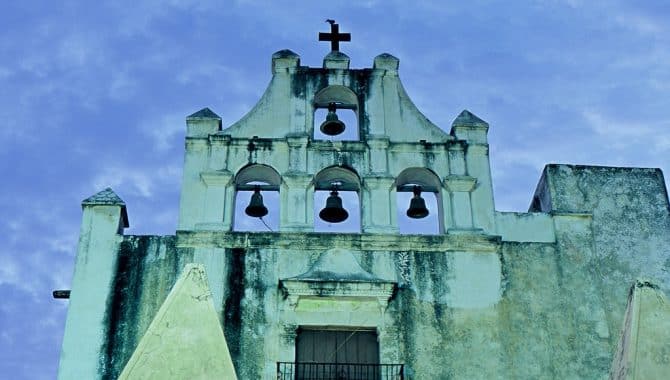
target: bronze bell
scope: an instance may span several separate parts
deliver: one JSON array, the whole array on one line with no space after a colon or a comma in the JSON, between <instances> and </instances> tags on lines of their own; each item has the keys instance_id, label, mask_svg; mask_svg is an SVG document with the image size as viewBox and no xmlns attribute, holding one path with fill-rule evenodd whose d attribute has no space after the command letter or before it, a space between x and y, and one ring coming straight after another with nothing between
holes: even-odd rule
<instances>
[{"instance_id":1,"label":"bronze bell","mask_svg":"<svg viewBox=\"0 0 670 380\"><path fill-rule=\"evenodd\" d=\"M328 113L325 121L321 124L320 129L323 134L331 136L339 135L344 131L345 127L344 123L338 119L336 112L336 103L329 103L328 108Z\"/></svg>"},{"instance_id":2,"label":"bronze bell","mask_svg":"<svg viewBox=\"0 0 670 380\"><path fill-rule=\"evenodd\" d=\"M426 207L424 199L420 196L421 190L420 186L414 186L413 191L414 195L410 202L410 205L406 213L408 217L418 219L428 216L429 211Z\"/></svg>"},{"instance_id":3,"label":"bronze bell","mask_svg":"<svg viewBox=\"0 0 670 380\"><path fill-rule=\"evenodd\" d=\"M263 202L263 198L260 192L260 188L261 187L257 186L254 188L254 192L251 197L249 205L246 207L245 212L248 216L252 217L256 217L260 218L268 214L268 209L264 206Z\"/></svg>"},{"instance_id":4,"label":"bronze bell","mask_svg":"<svg viewBox=\"0 0 670 380\"><path fill-rule=\"evenodd\" d=\"M348 218L348 213L342 206L342 199L338 195L337 190L332 190L329 197L327 198L326 205L319 213L319 217L325 221L332 223L338 223L342 222Z\"/></svg>"}]
</instances>

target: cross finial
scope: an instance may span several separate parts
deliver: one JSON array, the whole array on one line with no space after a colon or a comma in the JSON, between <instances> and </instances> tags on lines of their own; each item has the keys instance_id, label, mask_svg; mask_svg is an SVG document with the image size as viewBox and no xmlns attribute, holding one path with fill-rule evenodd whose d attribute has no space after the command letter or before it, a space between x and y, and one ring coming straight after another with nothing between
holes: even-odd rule
<instances>
[{"instance_id":1,"label":"cross finial","mask_svg":"<svg viewBox=\"0 0 670 380\"><path fill-rule=\"evenodd\" d=\"M331 41L331 51L339 51L339 41L351 41L351 37L350 33L339 33L339 25L335 21L335 20L329 19L325 20L331 25L331 32L327 33L319 32L319 41Z\"/></svg>"}]
</instances>

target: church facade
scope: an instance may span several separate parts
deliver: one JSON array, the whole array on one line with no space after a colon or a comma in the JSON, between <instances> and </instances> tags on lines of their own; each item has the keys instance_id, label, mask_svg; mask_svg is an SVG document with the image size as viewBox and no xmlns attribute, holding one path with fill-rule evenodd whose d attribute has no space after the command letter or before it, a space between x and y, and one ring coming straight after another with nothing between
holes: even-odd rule
<instances>
[{"instance_id":1,"label":"church facade","mask_svg":"<svg viewBox=\"0 0 670 380\"><path fill-rule=\"evenodd\" d=\"M299 55L285 49L272 55L272 80L258 104L241 120L225 128L216 113L206 108L188 117L179 222L174 236L135 236L122 233L129 223L125 204L110 188L86 199L59 372L61 379L168 378L213 378L232 369L240 379L606 379L615 368L627 374L626 358L617 356L631 286L654 288L662 297L670 287L670 208L661 170L547 164L527 212L496 212L489 163L488 124L467 110L456 116L449 134L424 117L405 92L398 75L399 60L388 54L377 55L371 68L351 69L348 57L335 48L324 59L322 67L301 67ZM242 219L263 216L269 212L278 222L267 231L243 231ZM668 369L670 343L658 347L643 366ZM336 234L327 230L348 214L351 231ZM252 194L252 208L244 215L236 214L244 195ZM428 212L434 225L412 230L411 225ZM351 121L340 125L336 116L349 113ZM317 194L329 195L327 208L323 209ZM277 200L274 205L260 203L259 195ZM346 129L348 138L327 137ZM412 199L410 211L397 199ZM321 218L331 221L320 229L315 227Z\"/></svg>"}]
</instances>

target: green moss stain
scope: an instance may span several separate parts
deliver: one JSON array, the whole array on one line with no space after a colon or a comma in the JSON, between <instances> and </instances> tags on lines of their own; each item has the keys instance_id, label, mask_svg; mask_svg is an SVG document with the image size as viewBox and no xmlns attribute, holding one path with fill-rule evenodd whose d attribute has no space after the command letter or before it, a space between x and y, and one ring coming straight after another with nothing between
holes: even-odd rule
<instances>
[{"instance_id":1,"label":"green moss stain","mask_svg":"<svg viewBox=\"0 0 670 380\"><path fill-rule=\"evenodd\" d=\"M144 257L147 251L148 239L139 239L132 241L126 240L121 243L119 248L116 275L113 281L113 291L108 301L106 326L108 339L105 343L104 354L101 370L102 379L116 379L122 370L122 366L129 358L132 353L124 349L128 346L136 346L137 335L135 329L137 321L139 307L138 302L140 298L142 289L141 284L141 275Z\"/></svg>"},{"instance_id":2,"label":"green moss stain","mask_svg":"<svg viewBox=\"0 0 670 380\"><path fill-rule=\"evenodd\" d=\"M304 99L305 97L305 92L307 75L306 74L306 68L302 67L298 67L297 71L291 75L291 92L293 96L297 98Z\"/></svg>"},{"instance_id":3,"label":"green moss stain","mask_svg":"<svg viewBox=\"0 0 670 380\"><path fill-rule=\"evenodd\" d=\"M224 306L224 331L234 365L238 372L238 378L261 378L265 361L264 354L265 336L263 332L267 324L265 316L265 296L267 289L264 279L266 275L262 258L262 253L257 249L232 248L226 252L227 283L227 295Z\"/></svg>"},{"instance_id":4,"label":"green moss stain","mask_svg":"<svg viewBox=\"0 0 670 380\"><path fill-rule=\"evenodd\" d=\"M240 368L239 378L261 379L265 362L264 350L266 338L264 332L267 322L265 316L265 292L266 294L264 263L261 250L257 249L251 249L246 251L245 260L245 297L242 302L242 318L241 355L245 364Z\"/></svg>"},{"instance_id":5,"label":"green moss stain","mask_svg":"<svg viewBox=\"0 0 670 380\"><path fill-rule=\"evenodd\" d=\"M399 289L396 299L397 309L399 316L394 327L399 333L398 340L399 341L400 357L404 358L406 366L411 370L415 366L416 358L416 333L417 327L417 323L420 323L416 315L416 299L414 293L409 288Z\"/></svg>"},{"instance_id":6,"label":"green moss stain","mask_svg":"<svg viewBox=\"0 0 670 380\"><path fill-rule=\"evenodd\" d=\"M353 91L357 94L357 98L359 106L358 112L359 134L361 141L365 141L366 136L369 134L369 117L367 114L366 104L369 97L372 85L371 82L371 75L372 70L368 69L362 70L354 70L350 71L350 75L352 76L351 81L354 85Z\"/></svg>"},{"instance_id":7,"label":"green moss stain","mask_svg":"<svg viewBox=\"0 0 670 380\"><path fill-rule=\"evenodd\" d=\"M366 271L370 273L374 273L374 253L372 252L362 252L359 259L359 262L362 268Z\"/></svg>"},{"instance_id":8,"label":"green moss stain","mask_svg":"<svg viewBox=\"0 0 670 380\"><path fill-rule=\"evenodd\" d=\"M167 296L185 262L192 258L188 251L177 252L174 236L134 236L125 236L119 247L116 274L113 280L111 293L108 299L105 327L107 332L100 364L100 373L102 379L116 379L129 359L154 316Z\"/></svg>"},{"instance_id":9,"label":"green moss stain","mask_svg":"<svg viewBox=\"0 0 670 380\"><path fill-rule=\"evenodd\" d=\"M246 253L244 249L236 248L226 252L227 283L227 295L224 307L224 330L229 349L235 368L239 368L240 350L240 345L242 329L242 299L244 298L245 280L245 257Z\"/></svg>"}]
</instances>

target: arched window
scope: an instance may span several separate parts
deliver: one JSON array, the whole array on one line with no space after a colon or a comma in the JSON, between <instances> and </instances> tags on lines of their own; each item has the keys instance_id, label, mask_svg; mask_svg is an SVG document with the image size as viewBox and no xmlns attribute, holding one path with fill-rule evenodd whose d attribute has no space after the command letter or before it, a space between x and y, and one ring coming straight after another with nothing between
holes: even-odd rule
<instances>
[{"instance_id":1,"label":"arched window","mask_svg":"<svg viewBox=\"0 0 670 380\"><path fill-rule=\"evenodd\" d=\"M359 126L358 102L356 94L347 87L339 85L333 85L325 88L320 91L315 95L313 104L314 108L313 118L314 122L313 129L314 129L313 138L317 140L352 141L358 141L360 137Z\"/></svg>"},{"instance_id":2,"label":"arched window","mask_svg":"<svg viewBox=\"0 0 670 380\"><path fill-rule=\"evenodd\" d=\"M235 177L235 212L233 222L233 231L279 231L279 188L281 181L280 175L270 166L258 164L252 164L241 169Z\"/></svg>"},{"instance_id":3,"label":"arched window","mask_svg":"<svg viewBox=\"0 0 670 380\"><path fill-rule=\"evenodd\" d=\"M439 234L443 231L442 222L442 214L440 196L440 180L438 176L430 170L423 168L409 168L402 171L396 179L397 201L397 208L398 212L397 217L399 230L401 234Z\"/></svg>"},{"instance_id":4,"label":"arched window","mask_svg":"<svg viewBox=\"0 0 670 380\"><path fill-rule=\"evenodd\" d=\"M314 231L319 232L352 232L357 233L361 231L360 205L360 178L353 170L337 166L324 169L314 177L314 203L315 207L314 214Z\"/></svg>"}]
</instances>

